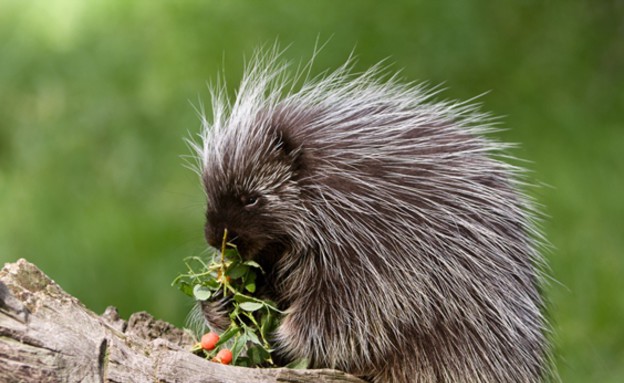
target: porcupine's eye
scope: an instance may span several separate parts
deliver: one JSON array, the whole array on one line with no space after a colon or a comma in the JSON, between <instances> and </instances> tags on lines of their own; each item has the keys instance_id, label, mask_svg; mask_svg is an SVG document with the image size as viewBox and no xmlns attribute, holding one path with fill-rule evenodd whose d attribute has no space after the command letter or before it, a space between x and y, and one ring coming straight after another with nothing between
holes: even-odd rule
<instances>
[{"instance_id":1,"label":"porcupine's eye","mask_svg":"<svg viewBox=\"0 0 624 383\"><path fill-rule=\"evenodd\" d=\"M248 195L245 195L241 197L241 201L246 209L252 209L258 206L259 198L259 196L252 194Z\"/></svg>"}]
</instances>

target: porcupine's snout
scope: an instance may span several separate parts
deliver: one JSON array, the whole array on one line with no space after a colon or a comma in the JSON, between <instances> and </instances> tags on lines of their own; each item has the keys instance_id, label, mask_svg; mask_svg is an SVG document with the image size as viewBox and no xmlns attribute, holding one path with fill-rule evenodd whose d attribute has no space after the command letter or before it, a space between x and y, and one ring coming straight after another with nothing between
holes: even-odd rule
<instances>
[{"instance_id":1,"label":"porcupine's snout","mask_svg":"<svg viewBox=\"0 0 624 383\"><path fill-rule=\"evenodd\" d=\"M217 249L221 248L224 237L225 231L227 228L227 236L226 241L234 245L238 245L240 241L239 235L234 231L229 229L223 225L219 225L213 226L206 222L204 233L205 238L207 243L212 247Z\"/></svg>"},{"instance_id":2,"label":"porcupine's snout","mask_svg":"<svg viewBox=\"0 0 624 383\"><path fill-rule=\"evenodd\" d=\"M206 221L204 229L204 234L207 244L220 251L223 244L224 236L227 229L227 236L225 239L228 244L235 246L238 252L243 258L248 259L255 258L257 254L262 247L264 242L262 239L262 232L256 233L259 229L251 228L245 225L245 220L241 217L228 217L227 215L208 212L206 216ZM243 222L238 225L237 222Z\"/></svg>"}]
</instances>

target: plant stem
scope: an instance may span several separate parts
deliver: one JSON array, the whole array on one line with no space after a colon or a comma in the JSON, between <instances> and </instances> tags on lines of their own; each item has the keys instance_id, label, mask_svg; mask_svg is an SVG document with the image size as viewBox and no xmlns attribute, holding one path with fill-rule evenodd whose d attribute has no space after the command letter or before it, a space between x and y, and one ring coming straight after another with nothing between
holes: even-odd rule
<instances>
[{"instance_id":1,"label":"plant stem","mask_svg":"<svg viewBox=\"0 0 624 383\"><path fill-rule=\"evenodd\" d=\"M227 278L225 274L226 270L225 259L225 251L227 243L227 238L228 232L227 228L224 228L224 232L222 240L221 249L221 277L224 288L223 293L224 297L226 296L227 290L229 286L228 285Z\"/></svg>"}]
</instances>

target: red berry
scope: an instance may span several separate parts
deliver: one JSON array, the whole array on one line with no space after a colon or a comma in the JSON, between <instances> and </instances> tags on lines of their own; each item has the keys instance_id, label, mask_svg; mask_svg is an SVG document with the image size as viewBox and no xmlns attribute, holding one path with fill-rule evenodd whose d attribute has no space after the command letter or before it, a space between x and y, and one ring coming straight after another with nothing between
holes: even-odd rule
<instances>
[{"instance_id":1,"label":"red berry","mask_svg":"<svg viewBox=\"0 0 624 383\"><path fill-rule=\"evenodd\" d=\"M226 365L231 363L233 357L232 352L228 349L221 349L217 354L215 358L215 361L219 362Z\"/></svg>"},{"instance_id":2,"label":"red berry","mask_svg":"<svg viewBox=\"0 0 624 383\"><path fill-rule=\"evenodd\" d=\"M214 332L210 332L205 334L204 334L201 339L201 347L205 350L213 350L218 342L219 340L219 335L218 335Z\"/></svg>"}]
</instances>

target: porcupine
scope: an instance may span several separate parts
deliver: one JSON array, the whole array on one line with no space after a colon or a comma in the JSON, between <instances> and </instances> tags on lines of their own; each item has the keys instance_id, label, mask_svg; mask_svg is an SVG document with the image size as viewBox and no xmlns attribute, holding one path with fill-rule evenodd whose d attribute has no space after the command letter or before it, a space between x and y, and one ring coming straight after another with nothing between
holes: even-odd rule
<instances>
[{"instance_id":1,"label":"porcupine","mask_svg":"<svg viewBox=\"0 0 624 383\"><path fill-rule=\"evenodd\" d=\"M292 360L307 358L312 367L337 368L373 382L538 382L549 374L547 328L540 291L542 279L542 237L536 223L540 214L524 191L524 169L509 163L508 145L491 139L494 120L470 102L438 101L436 89L401 81L377 67L354 75L352 60L333 72L301 81L301 73L290 76L288 66L276 54L257 54L247 67L234 102L229 102L223 84L212 89L213 120L202 117L201 142L195 143L207 198L205 235L209 244L218 248L225 229L243 257L257 260L267 271L264 293L287 312L274 336L279 355ZM209 324L218 328L229 322L218 301L202 303L203 314Z\"/></svg>"}]
</instances>

